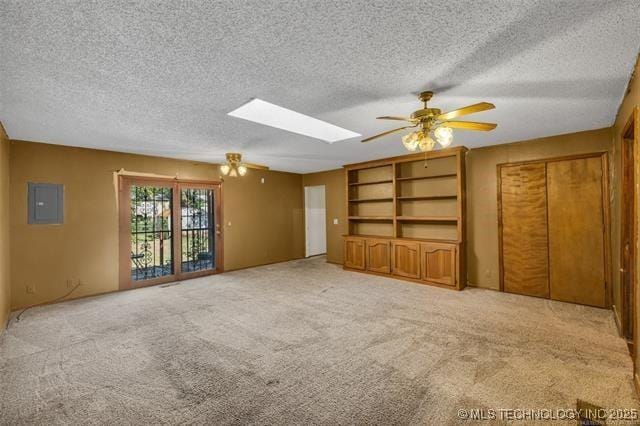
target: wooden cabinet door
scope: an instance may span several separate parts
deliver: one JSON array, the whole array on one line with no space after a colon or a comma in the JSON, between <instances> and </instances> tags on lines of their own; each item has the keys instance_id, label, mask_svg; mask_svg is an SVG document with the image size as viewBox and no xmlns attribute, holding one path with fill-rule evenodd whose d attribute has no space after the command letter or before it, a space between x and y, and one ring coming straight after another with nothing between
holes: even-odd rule
<instances>
[{"instance_id":1,"label":"wooden cabinet door","mask_svg":"<svg viewBox=\"0 0 640 426\"><path fill-rule=\"evenodd\" d=\"M455 286L456 282L456 246L451 244L429 243L423 243L420 250L421 262L422 279L429 282L446 285Z\"/></svg>"},{"instance_id":2,"label":"wooden cabinet door","mask_svg":"<svg viewBox=\"0 0 640 426\"><path fill-rule=\"evenodd\" d=\"M500 181L500 226L499 233L500 237L502 284L503 291L519 294L549 298L548 242L547 219L546 163L531 163L525 164L501 166L499 171Z\"/></svg>"},{"instance_id":3,"label":"wooden cabinet door","mask_svg":"<svg viewBox=\"0 0 640 426\"><path fill-rule=\"evenodd\" d=\"M344 266L348 268L358 269L365 270L365 244L364 239L358 238L345 238L344 243Z\"/></svg>"},{"instance_id":4,"label":"wooden cabinet door","mask_svg":"<svg viewBox=\"0 0 640 426\"><path fill-rule=\"evenodd\" d=\"M419 243L415 242L394 241L392 244L392 270L393 274L409 278L420 279L420 269L419 252L420 248Z\"/></svg>"},{"instance_id":5,"label":"wooden cabinet door","mask_svg":"<svg viewBox=\"0 0 640 426\"><path fill-rule=\"evenodd\" d=\"M391 273L390 256L390 240L374 239L366 239L366 269L373 272L384 273Z\"/></svg>"},{"instance_id":6,"label":"wooden cabinet door","mask_svg":"<svg viewBox=\"0 0 640 426\"><path fill-rule=\"evenodd\" d=\"M605 223L603 199L603 167L601 157L585 158L550 162L547 166L547 174L550 289L551 299L601 307L605 307L606 298L605 285Z\"/></svg>"}]
</instances>

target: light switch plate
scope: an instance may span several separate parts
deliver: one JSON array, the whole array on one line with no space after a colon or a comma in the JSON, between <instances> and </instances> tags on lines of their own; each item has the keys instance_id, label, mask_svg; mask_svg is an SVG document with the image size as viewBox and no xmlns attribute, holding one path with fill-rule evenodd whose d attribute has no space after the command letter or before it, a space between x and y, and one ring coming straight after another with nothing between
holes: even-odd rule
<instances>
[{"instance_id":1,"label":"light switch plate","mask_svg":"<svg viewBox=\"0 0 640 426\"><path fill-rule=\"evenodd\" d=\"M340 224L339 223L339 222L338 218L334 218L333 220L333 224L336 225Z\"/></svg>"}]
</instances>

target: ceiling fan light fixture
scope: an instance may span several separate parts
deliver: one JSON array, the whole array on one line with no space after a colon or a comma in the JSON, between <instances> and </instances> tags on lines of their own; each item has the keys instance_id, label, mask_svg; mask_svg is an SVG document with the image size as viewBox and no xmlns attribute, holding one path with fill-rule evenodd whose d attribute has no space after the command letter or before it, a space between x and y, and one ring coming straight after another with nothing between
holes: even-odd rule
<instances>
[{"instance_id":1,"label":"ceiling fan light fixture","mask_svg":"<svg viewBox=\"0 0 640 426\"><path fill-rule=\"evenodd\" d=\"M434 149L436 142L427 134L423 132L422 131L422 136L419 141L419 147L420 151L425 152L431 151Z\"/></svg>"},{"instance_id":2,"label":"ceiling fan light fixture","mask_svg":"<svg viewBox=\"0 0 640 426\"><path fill-rule=\"evenodd\" d=\"M402 137L402 141L405 148L410 151L413 152L417 150L419 142L417 134L419 132L412 132Z\"/></svg>"},{"instance_id":3,"label":"ceiling fan light fixture","mask_svg":"<svg viewBox=\"0 0 640 426\"><path fill-rule=\"evenodd\" d=\"M445 148L452 144L453 138L453 131L450 127L442 126L435 129L434 134L437 141L441 146Z\"/></svg>"},{"instance_id":4,"label":"ceiling fan light fixture","mask_svg":"<svg viewBox=\"0 0 640 426\"><path fill-rule=\"evenodd\" d=\"M427 106L433 95L431 91L421 92L419 98L424 107L415 111L408 117L400 116L378 116L377 119L385 120L404 121L409 125L385 131L376 135L365 138L360 142L367 142L410 128L418 127L422 129L402 137L402 142L405 148L410 151L415 151L416 147L423 152L432 151L435 147L436 143L429 134L433 131L433 136L444 149L453 143L453 129L457 129L477 131L490 131L496 128L498 124L481 122L463 121L450 121L459 117L480 112L494 109L495 105L488 102L481 102L444 113L438 108L431 108Z\"/></svg>"},{"instance_id":5,"label":"ceiling fan light fixture","mask_svg":"<svg viewBox=\"0 0 640 426\"><path fill-rule=\"evenodd\" d=\"M220 166L220 171L221 171L223 175L228 175L230 171L231 167L227 164L224 164Z\"/></svg>"},{"instance_id":6,"label":"ceiling fan light fixture","mask_svg":"<svg viewBox=\"0 0 640 426\"><path fill-rule=\"evenodd\" d=\"M247 172L247 167L242 164L237 167L237 171L240 176L245 176Z\"/></svg>"}]
</instances>

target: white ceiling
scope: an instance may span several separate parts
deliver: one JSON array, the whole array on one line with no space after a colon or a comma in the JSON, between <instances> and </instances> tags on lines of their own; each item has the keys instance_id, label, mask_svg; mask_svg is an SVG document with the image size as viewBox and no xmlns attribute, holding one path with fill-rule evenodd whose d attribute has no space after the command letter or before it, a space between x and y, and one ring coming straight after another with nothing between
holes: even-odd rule
<instances>
[{"instance_id":1,"label":"white ceiling","mask_svg":"<svg viewBox=\"0 0 640 426\"><path fill-rule=\"evenodd\" d=\"M609 126L613 121L640 47L640 10L637 0L458 1L390 0L315 1L229 0L225 1L157 2L0 0L0 118L11 138L205 161L220 162L228 151L241 151L247 161L265 164L277 170L307 172L331 169L348 163L404 153L398 133L364 145L355 139L332 144L227 116L228 112L255 97L304 113L368 136L392 128L398 123L375 121L375 115L405 115L420 107L414 93L427 89L437 91L431 105L446 110L481 101L493 102L498 109L467 117L471 120L498 122L497 130L487 133L456 131L455 142L470 148Z\"/></svg>"}]
</instances>

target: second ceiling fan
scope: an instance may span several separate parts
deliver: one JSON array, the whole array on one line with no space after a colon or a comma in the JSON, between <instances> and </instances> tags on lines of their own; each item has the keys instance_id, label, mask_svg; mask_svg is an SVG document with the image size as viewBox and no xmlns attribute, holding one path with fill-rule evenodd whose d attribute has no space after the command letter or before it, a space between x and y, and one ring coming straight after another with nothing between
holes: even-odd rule
<instances>
[{"instance_id":1,"label":"second ceiling fan","mask_svg":"<svg viewBox=\"0 0 640 426\"><path fill-rule=\"evenodd\" d=\"M436 140L443 147L449 146L453 139L453 129L480 131L489 131L496 128L498 124L466 121L450 121L458 117L483 111L494 109L494 105L487 102L478 103L444 113L438 108L427 108L427 102L433 97L433 91L420 92L419 98L423 103L423 108L412 113L409 117L387 116L376 117L377 119L405 121L411 124L409 125L394 129L363 139L362 142L368 142L377 138L406 129L415 128L420 128L402 137L404 147L410 151L420 150L424 152L433 150L437 142L429 135L432 131Z\"/></svg>"},{"instance_id":2,"label":"second ceiling fan","mask_svg":"<svg viewBox=\"0 0 640 426\"><path fill-rule=\"evenodd\" d=\"M257 164L242 162L242 155L239 153L226 153L226 162L220 166L220 170L223 175L233 177L241 176L245 176L249 168L250 169L265 170L269 170L269 167Z\"/></svg>"}]
</instances>

